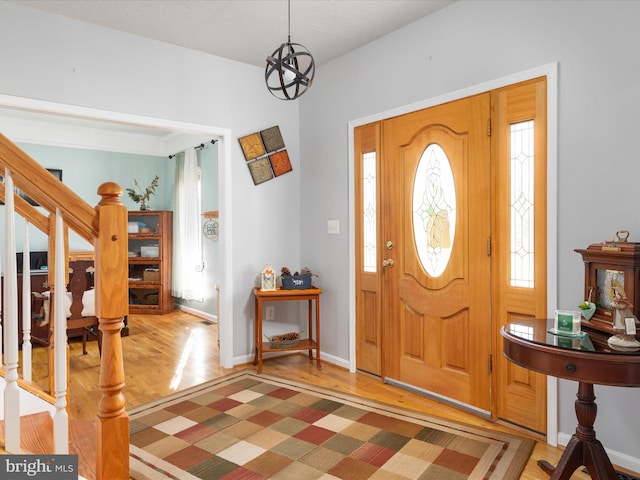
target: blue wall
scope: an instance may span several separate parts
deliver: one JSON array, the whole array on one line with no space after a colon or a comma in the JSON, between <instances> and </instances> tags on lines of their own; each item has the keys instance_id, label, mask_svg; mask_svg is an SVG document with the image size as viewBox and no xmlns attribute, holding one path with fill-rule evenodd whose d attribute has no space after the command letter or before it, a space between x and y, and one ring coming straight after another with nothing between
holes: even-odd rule
<instances>
[{"instance_id":1,"label":"blue wall","mask_svg":"<svg viewBox=\"0 0 640 480\"><path fill-rule=\"evenodd\" d=\"M109 181L117 182L123 189L134 187L133 180L137 179L138 183L144 187L150 183L156 174L160 177L159 187L149 203L153 210L172 210L173 204L174 172L174 162L167 157L163 157L52 146L29 144L19 144L20 148L46 168L62 169L62 182L73 190L89 204L95 206L100 200L97 190L102 183ZM30 231L30 250L47 250L47 238L33 227ZM76 235L70 233L70 250L92 249L91 245ZM120 201L131 210L138 210L138 205L130 199L125 191ZM16 223L18 250L22 247L22 224L17 218Z\"/></svg>"},{"instance_id":2,"label":"blue wall","mask_svg":"<svg viewBox=\"0 0 640 480\"><path fill-rule=\"evenodd\" d=\"M143 188L149 184L157 173L159 177L159 184L155 195L151 198L150 205L153 210L173 210L173 198L175 166L173 160L165 157L31 144L19 144L19 147L46 168L62 169L62 181L91 205L95 206L100 200L97 190L102 183L109 181L117 182L125 191L120 201L130 210L139 210L139 205L132 201L126 193L126 188L133 188L134 177ZM206 288L204 302L181 302L187 307L212 317L217 314L218 303L215 288L220 282L220 267L219 242L203 238ZM208 146L199 151L202 176L202 212L218 210L218 146ZM47 237L34 227L29 227L30 251L47 250ZM92 246L71 231L69 236L70 250L91 250ZM20 217L16 216L16 235L17 251L23 250L23 237L24 223ZM4 219L4 209L0 209L0 219ZM0 239L2 245L5 239Z\"/></svg>"}]
</instances>

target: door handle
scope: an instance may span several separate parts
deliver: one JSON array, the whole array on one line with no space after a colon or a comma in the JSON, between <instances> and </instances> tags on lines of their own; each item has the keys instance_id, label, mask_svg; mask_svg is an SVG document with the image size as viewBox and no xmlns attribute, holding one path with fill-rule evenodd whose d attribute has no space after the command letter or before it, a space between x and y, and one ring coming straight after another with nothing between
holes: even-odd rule
<instances>
[{"instance_id":1,"label":"door handle","mask_svg":"<svg viewBox=\"0 0 640 480\"><path fill-rule=\"evenodd\" d=\"M392 259L387 259L383 260L383 267L388 268L393 266L394 264L394 260Z\"/></svg>"}]
</instances>

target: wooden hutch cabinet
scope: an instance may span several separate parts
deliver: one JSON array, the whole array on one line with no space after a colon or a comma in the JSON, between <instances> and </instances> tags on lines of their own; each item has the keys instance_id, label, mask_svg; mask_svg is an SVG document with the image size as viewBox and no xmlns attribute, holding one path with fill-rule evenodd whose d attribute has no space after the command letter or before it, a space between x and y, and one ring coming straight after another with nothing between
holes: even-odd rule
<instances>
[{"instance_id":1,"label":"wooden hutch cabinet","mask_svg":"<svg viewBox=\"0 0 640 480\"><path fill-rule=\"evenodd\" d=\"M612 328L613 314L612 302L613 298L613 286L622 289L633 306L632 313L640 319L640 243L624 242L612 242L589 245L587 249L575 249L582 257L585 267L584 299L588 299L596 305L596 311L590 321L583 321L582 325L588 330L595 330L611 336L616 333ZM636 336L640 341L640 332Z\"/></svg>"},{"instance_id":2,"label":"wooden hutch cabinet","mask_svg":"<svg viewBox=\"0 0 640 480\"><path fill-rule=\"evenodd\" d=\"M144 314L165 314L174 310L174 302L171 292L172 264L172 245L173 219L171 211L130 211L128 219L128 244L129 312Z\"/></svg>"}]
</instances>

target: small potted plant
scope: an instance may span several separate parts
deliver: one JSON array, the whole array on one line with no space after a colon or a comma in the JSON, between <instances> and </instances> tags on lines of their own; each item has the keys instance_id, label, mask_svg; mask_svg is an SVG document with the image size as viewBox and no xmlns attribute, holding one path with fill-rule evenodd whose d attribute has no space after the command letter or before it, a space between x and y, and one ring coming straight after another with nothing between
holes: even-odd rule
<instances>
[{"instance_id":1,"label":"small potted plant","mask_svg":"<svg viewBox=\"0 0 640 480\"><path fill-rule=\"evenodd\" d=\"M588 299L582 302L577 306L580 310L583 317L588 321L591 319L595 312L596 306L591 300L592 288L589 291Z\"/></svg>"},{"instance_id":2,"label":"small potted plant","mask_svg":"<svg viewBox=\"0 0 640 480\"><path fill-rule=\"evenodd\" d=\"M140 210L150 210L149 203L150 197L155 194L157 188L159 183L159 178L156 174L150 185L143 190L135 178L134 181L134 186L137 190L132 189L134 188L127 188L126 190L130 198L136 203L140 205Z\"/></svg>"}]
</instances>

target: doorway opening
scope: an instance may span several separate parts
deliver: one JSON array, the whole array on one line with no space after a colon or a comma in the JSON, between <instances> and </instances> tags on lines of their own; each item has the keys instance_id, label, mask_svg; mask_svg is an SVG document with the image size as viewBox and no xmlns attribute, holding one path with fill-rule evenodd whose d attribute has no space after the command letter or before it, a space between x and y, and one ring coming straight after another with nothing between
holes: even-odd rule
<instances>
[{"instance_id":1,"label":"doorway opening","mask_svg":"<svg viewBox=\"0 0 640 480\"><path fill-rule=\"evenodd\" d=\"M419 155L430 142L441 144L448 132L425 133L426 129L416 128L413 135L400 141L391 148L387 132L394 127L384 123L385 119L416 115L422 110L437 109L441 106L502 89L517 83L524 83L536 78L545 78L547 83L544 118L547 123L546 127L545 168L548 173L545 197L546 229L541 235L546 243L548 271L545 276L546 288L546 305L538 315L550 315L556 303L555 265L556 249L555 211L556 205L556 175L555 170L557 137L556 133L557 99L557 64L552 64L506 78L500 79L404 108L402 113L397 109L392 112L383 113L350 123L350 183L352 203L351 216L352 222L359 222L359 212L363 206L357 204L363 193L356 186L362 183L359 170L356 164L359 156L367 150L357 150L364 143L357 130L366 125L381 124L382 154L401 156L400 166L393 172L386 171L381 166L380 173L385 177L379 180L384 184L392 184L403 185L402 181L389 179L394 176L401 178L405 173L402 169L412 142L421 135L425 136L424 141L415 151ZM421 308L418 302L421 295L415 290L413 280L424 272L424 268L412 269L412 265L407 266L407 258L402 250L408 251L413 248L412 241L405 241L403 237L397 238L380 238L378 246L385 253L380 255L380 268L382 277L397 278L391 282L392 290L399 291L403 302L390 306L395 316L393 320L401 323L396 333L396 340L402 344L402 351L407 364L392 365L396 373L411 376L412 366L421 363L428 363L420 354L427 349L425 344L432 340L428 335L418 338L415 332L424 331L427 324L436 329L434 335L443 345L448 343L450 352L463 343L455 333L465 331L465 325L469 326L468 311L461 307L454 311L437 314ZM358 311L363 309L360 295L362 282L358 263L362 254L355 244L358 240L356 233L352 247L350 259L354 274L350 280L350 297L352 301L350 330L352 334L350 365L352 372L358 368L358 355L356 344L360 340L356 324ZM550 443L554 443L557 437L557 406L554 401L557 389L557 380L546 379L546 399L547 414L546 429ZM436 358L438 362L455 375L457 370L466 374L465 355L456 357ZM400 232L412 224L408 207L405 212L392 211L388 216L397 219L391 225L391 231ZM431 231L442 233L442 229L433 228L449 224L445 221L455 209L442 209L443 215L437 215L437 211L432 211ZM437 278L426 275L425 279L432 284L431 290L437 299L449 284L438 284ZM398 204L408 203L410 188L399 187L395 194ZM381 315L387 315L387 327L390 317L389 306L382 303L377 304L373 297L367 299L369 307L379 306ZM394 263L394 253L401 258L401 266L403 273L409 272L406 279L387 274L399 265L397 259ZM448 315L447 321L436 327L433 322L429 323L429 315L437 316L441 314ZM494 341L493 352L497 352L497 338L489 331L487 342ZM383 368L389 367L389 359L386 351L381 355ZM453 237L441 237L434 237L437 246L442 246L442 240L453 241ZM490 354L482 366L486 371L491 369L492 363ZM466 392L473 396L476 389L472 383L466 386ZM490 405L487 409L495 417L495 405ZM425 125L434 125L440 122L427 120ZM380 284L383 292L388 280L383 280ZM475 400L468 402L463 399L463 403L475 406ZM438 351L437 346L430 345L431 351ZM390 200L386 198L383 203L385 209ZM486 398L480 408L485 411ZM386 339L390 329L384 328ZM357 226L352 224L352 231L357 231ZM477 252L474 258L480 258L481 253ZM483 248L490 248L485 241ZM405 180L410 180L412 175L408 175ZM439 139L435 139L434 135L440 135ZM463 143L471 140L461 139ZM461 118L469 115L462 113ZM465 188L459 192L468 192ZM485 106L488 102L480 101ZM445 323L450 330L446 331ZM473 177L469 178L473 185ZM487 216L486 224L490 223ZM445 206L451 207L450 202Z\"/></svg>"},{"instance_id":2,"label":"doorway opening","mask_svg":"<svg viewBox=\"0 0 640 480\"><path fill-rule=\"evenodd\" d=\"M218 142L219 209L221 222L231 218L231 193L227 185L231 185L231 169L226 167L229 163L232 142L230 129L206 125L193 124L116 112L5 95L0 95L0 121L4 134L14 142L39 143L46 145L60 145L97 150L115 151L124 142L130 144L131 153L144 152L151 155L165 156L215 138ZM220 232L221 279L218 312L220 347L220 366L230 369L233 365L233 313L231 308L233 295L233 283L230 278L232 260L230 236L231 228L222 228Z\"/></svg>"}]
</instances>

